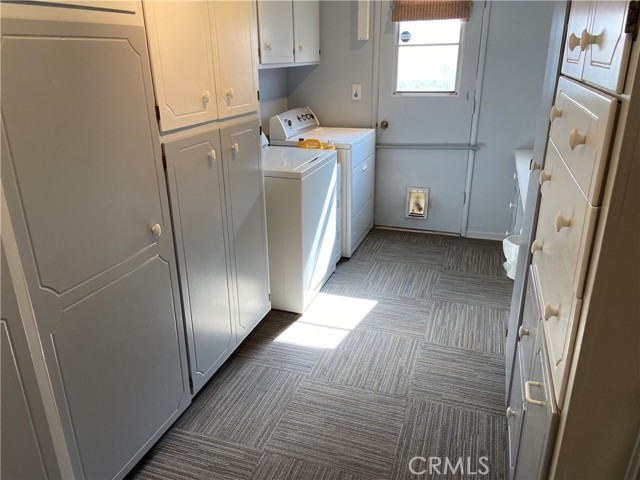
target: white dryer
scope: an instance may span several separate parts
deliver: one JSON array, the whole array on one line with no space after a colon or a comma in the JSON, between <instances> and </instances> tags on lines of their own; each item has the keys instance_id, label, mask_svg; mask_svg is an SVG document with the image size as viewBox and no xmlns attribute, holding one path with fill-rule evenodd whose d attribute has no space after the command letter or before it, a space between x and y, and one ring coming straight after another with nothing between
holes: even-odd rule
<instances>
[{"instance_id":1,"label":"white dryer","mask_svg":"<svg viewBox=\"0 0 640 480\"><path fill-rule=\"evenodd\" d=\"M299 313L304 311L336 268L334 249L336 241L336 223L337 156L335 150L315 150L273 146L263 148L262 153L265 187L269 265L272 308Z\"/></svg>"},{"instance_id":2,"label":"white dryer","mask_svg":"<svg viewBox=\"0 0 640 480\"><path fill-rule=\"evenodd\" d=\"M299 139L317 139L324 143L333 143L337 150L339 167L341 171L341 233L341 256L350 257L373 226L374 212L375 156L375 129L321 127L317 118L308 107L304 107L290 110L270 118L270 144L296 147Z\"/></svg>"}]
</instances>

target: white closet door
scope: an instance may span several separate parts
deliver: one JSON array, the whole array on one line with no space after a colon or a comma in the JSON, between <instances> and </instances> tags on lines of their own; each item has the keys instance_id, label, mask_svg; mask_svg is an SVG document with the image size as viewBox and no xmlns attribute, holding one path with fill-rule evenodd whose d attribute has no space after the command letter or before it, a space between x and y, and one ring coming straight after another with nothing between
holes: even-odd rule
<instances>
[{"instance_id":1,"label":"white closet door","mask_svg":"<svg viewBox=\"0 0 640 480\"><path fill-rule=\"evenodd\" d=\"M255 3L247 1L210 1L210 15L214 40L214 65L216 76L217 90L216 99L219 117L223 118L258 111L256 61L257 47L255 9Z\"/></svg>"},{"instance_id":2,"label":"white closet door","mask_svg":"<svg viewBox=\"0 0 640 480\"><path fill-rule=\"evenodd\" d=\"M160 111L160 129L166 131L214 120L218 117L213 65L213 57L208 6L207 2L201 1L146 1L144 5L145 20L155 89L156 101Z\"/></svg>"},{"instance_id":3,"label":"white closet door","mask_svg":"<svg viewBox=\"0 0 640 480\"><path fill-rule=\"evenodd\" d=\"M631 45L631 34L624 33L629 2L599 1L594 4L589 28L587 34L594 37L584 35L583 44L590 43L586 50L582 77L584 81L597 85L614 92L621 93L624 86Z\"/></svg>"},{"instance_id":4,"label":"white closet door","mask_svg":"<svg viewBox=\"0 0 640 480\"><path fill-rule=\"evenodd\" d=\"M318 0L304 1L306 0L293 0L294 36L295 62L320 62L320 41L319 20L320 12Z\"/></svg>"},{"instance_id":5,"label":"white closet door","mask_svg":"<svg viewBox=\"0 0 640 480\"><path fill-rule=\"evenodd\" d=\"M289 1L275 1L258 1L258 17L260 45L260 64L294 63L293 44L293 20L292 3Z\"/></svg>"},{"instance_id":6,"label":"white closet door","mask_svg":"<svg viewBox=\"0 0 640 480\"><path fill-rule=\"evenodd\" d=\"M574 78L580 80L582 75L585 53L580 46L580 39L583 31L588 28L589 18L592 2L578 1L572 3L565 43L563 61L561 70L563 74Z\"/></svg>"}]
</instances>

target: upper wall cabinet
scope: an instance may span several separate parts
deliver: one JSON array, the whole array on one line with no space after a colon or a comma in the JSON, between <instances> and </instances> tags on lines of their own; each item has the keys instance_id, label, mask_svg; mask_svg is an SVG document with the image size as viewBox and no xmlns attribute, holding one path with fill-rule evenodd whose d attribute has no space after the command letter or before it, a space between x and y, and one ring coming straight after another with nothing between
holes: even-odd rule
<instances>
[{"instance_id":1,"label":"upper wall cabinet","mask_svg":"<svg viewBox=\"0 0 640 480\"><path fill-rule=\"evenodd\" d=\"M606 1L596 1L594 2L573 2L568 26L564 58L562 68L562 73L577 79L582 80L610 91L619 93L623 91L632 39L632 33L626 33L626 26L629 15L629 8L630 2Z\"/></svg>"},{"instance_id":2,"label":"upper wall cabinet","mask_svg":"<svg viewBox=\"0 0 640 480\"><path fill-rule=\"evenodd\" d=\"M254 5L250 2L221 2L217 1L171 2L144 1L143 5L157 102L160 118L160 128L163 132L257 110L257 88L255 52L255 22Z\"/></svg>"},{"instance_id":3,"label":"upper wall cabinet","mask_svg":"<svg viewBox=\"0 0 640 480\"><path fill-rule=\"evenodd\" d=\"M272 65L283 66L295 64L303 64L316 63L320 61L319 8L319 1L310 1L300 0L288 1L258 0L258 18L260 42L259 52L261 65Z\"/></svg>"}]
</instances>

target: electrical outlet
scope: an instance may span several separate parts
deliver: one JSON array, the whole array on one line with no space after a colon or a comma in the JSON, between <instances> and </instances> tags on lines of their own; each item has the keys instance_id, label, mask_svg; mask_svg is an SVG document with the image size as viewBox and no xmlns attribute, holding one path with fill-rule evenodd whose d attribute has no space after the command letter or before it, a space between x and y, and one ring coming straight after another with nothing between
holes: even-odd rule
<instances>
[{"instance_id":1,"label":"electrical outlet","mask_svg":"<svg viewBox=\"0 0 640 480\"><path fill-rule=\"evenodd\" d=\"M362 88L360 84L353 84L352 87L351 97L352 101L361 101L362 92Z\"/></svg>"}]
</instances>

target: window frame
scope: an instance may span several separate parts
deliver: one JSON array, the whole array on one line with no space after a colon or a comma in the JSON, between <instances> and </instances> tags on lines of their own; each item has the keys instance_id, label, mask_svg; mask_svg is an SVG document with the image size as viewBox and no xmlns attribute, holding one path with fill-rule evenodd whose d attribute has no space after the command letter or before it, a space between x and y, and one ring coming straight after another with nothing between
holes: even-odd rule
<instances>
[{"instance_id":1,"label":"window frame","mask_svg":"<svg viewBox=\"0 0 640 480\"><path fill-rule=\"evenodd\" d=\"M454 91L397 91L398 72L399 50L401 47L406 48L411 46L401 44L399 38L401 22L394 23L394 38L392 84L392 96L405 97L446 97L459 96L462 79L462 72L466 31L466 22L461 21L460 36L458 46L459 46L456 73L455 87ZM453 43L446 43L442 44L419 44L414 46L439 46L456 45ZM425 20L429 22L434 20Z\"/></svg>"}]
</instances>

